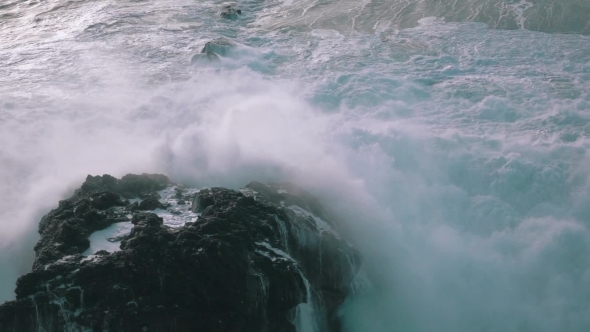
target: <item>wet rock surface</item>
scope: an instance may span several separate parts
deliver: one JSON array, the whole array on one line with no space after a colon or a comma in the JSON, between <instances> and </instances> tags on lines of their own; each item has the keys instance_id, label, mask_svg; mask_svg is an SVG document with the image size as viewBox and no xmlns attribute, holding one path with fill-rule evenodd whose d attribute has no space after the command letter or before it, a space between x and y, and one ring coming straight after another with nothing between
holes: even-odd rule
<instances>
[{"instance_id":1,"label":"wet rock surface","mask_svg":"<svg viewBox=\"0 0 590 332\"><path fill-rule=\"evenodd\" d=\"M220 16L225 19L233 20L237 20L240 16L242 13L242 11L230 5L224 5L220 13Z\"/></svg>"},{"instance_id":2,"label":"wet rock surface","mask_svg":"<svg viewBox=\"0 0 590 332\"><path fill-rule=\"evenodd\" d=\"M236 47L235 43L228 39L223 38L219 38L210 41L206 43L201 51L201 54L213 54L221 56L226 56Z\"/></svg>"},{"instance_id":3,"label":"wet rock surface","mask_svg":"<svg viewBox=\"0 0 590 332\"><path fill-rule=\"evenodd\" d=\"M225 38L220 38L209 41L205 44L203 48L199 54L195 54L191 59L191 64L196 64L205 62L216 61L220 60L220 57L226 57L230 55L235 48L236 44L230 40Z\"/></svg>"},{"instance_id":4,"label":"wet rock surface","mask_svg":"<svg viewBox=\"0 0 590 332\"><path fill-rule=\"evenodd\" d=\"M296 331L300 320L311 319L317 331L340 331L336 311L350 291L351 283L360 266L360 255L348 242L339 237L318 200L293 185L286 184L266 185L254 182L240 191L218 188L190 191L160 175L128 175L119 180L109 175L89 177L71 198L60 202L58 207L42 218L39 227L41 238L35 247L36 257L32 271L17 280L16 300L0 304L0 331L253 331ZM129 224L130 231L113 241L120 241L120 247L112 252L101 250L89 253L90 235L118 223ZM198 216L180 225L169 224L165 217L188 213ZM157 199L163 191L170 193L175 205L168 206ZM169 210L164 218L149 211L151 207Z\"/></svg>"}]
</instances>

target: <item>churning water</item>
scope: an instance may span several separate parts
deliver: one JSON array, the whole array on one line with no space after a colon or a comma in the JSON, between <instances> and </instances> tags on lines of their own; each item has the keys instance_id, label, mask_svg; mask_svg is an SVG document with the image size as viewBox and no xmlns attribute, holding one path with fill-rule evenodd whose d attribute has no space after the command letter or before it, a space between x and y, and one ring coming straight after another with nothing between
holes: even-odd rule
<instances>
[{"instance_id":1,"label":"churning water","mask_svg":"<svg viewBox=\"0 0 590 332\"><path fill-rule=\"evenodd\" d=\"M585 0L435 0L247 0L236 3L244 15L234 22L220 19L218 13L224 3L210 0L95 0L0 0L0 300L12 299L15 279L30 268L38 219L84 180L86 174L160 172L192 185L240 187L250 181L296 180L320 196L342 218L365 259L365 271L373 286L367 293L347 300L341 311L346 331L438 331L461 332L486 331L544 332L590 330L590 37L590 4ZM206 42L223 36L237 44L219 61L190 63Z\"/></svg>"}]
</instances>

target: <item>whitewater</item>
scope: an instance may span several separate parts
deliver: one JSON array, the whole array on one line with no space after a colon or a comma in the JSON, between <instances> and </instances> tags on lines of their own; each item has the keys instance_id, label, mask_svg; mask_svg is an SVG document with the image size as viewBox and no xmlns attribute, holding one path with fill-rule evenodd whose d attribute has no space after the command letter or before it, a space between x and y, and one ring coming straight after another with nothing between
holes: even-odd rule
<instances>
[{"instance_id":1,"label":"whitewater","mask_svg":"<svg viewBox=\"0 0 590 332\"><path fill-rule=\"evenodd\" d=\"M236 21L220 19L219 12L226 2L210 0L95 0L0 0L0 302L13 299L16 279L31 268L39 219L82 183L87 174L162 173L196 188L211 186L241 187L251 181L294 181L317 195L341 220L364 259L363 270L372 285L365 293L347 299L341 311L345 331L495 331L520 332L589 331L590 323L590 4L584 0L455 0L245 0L233 4L243 12ZM191 61L208 41L222 37L236 44L218 61Z\"/></svg>"}]
</instances>

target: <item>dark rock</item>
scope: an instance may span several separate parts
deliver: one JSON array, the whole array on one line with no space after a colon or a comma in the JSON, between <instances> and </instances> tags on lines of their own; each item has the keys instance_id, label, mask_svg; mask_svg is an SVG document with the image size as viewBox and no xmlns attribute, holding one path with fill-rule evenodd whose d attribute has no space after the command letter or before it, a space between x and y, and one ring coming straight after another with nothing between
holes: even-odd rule
<instances>
[{"instance_id":1,"label":"dark rock","mask_svg":"<svg viewBox=\"0 0 590 332\"><path fill-rule=\"evenodd\" d=\"M101 191L108 191L124 196L122 197L133 198L138 197L143 192L154 192L165 188L173 184L165 175L159 174L144 174L140 175L132 174L128 174L124 176L119 180L107 174L100 176L94 176L88 175L85 182L80 189L76 190L76 196L82 196Z\"/></svg>"},{"instance_id":2,"label":"dark rock","mask_svg":"<svg viewBox=\"0 0 590 332\"><path fill-rule=\"evenodd\" d=\"M91 196L92 207L99 209L107 209L114 206L123 206L129 203L123 201L120 196L112 192L101 192Z\"/></svg>"},{"instance_id":3,"label":"dark rock","mask_svg":"<svg viewBox=\"0 0 590 332\"><path fill-rule=\"evenodd\" d=\"M36 257L32 268L37 268L53 262L65 256L83 253L89 246L88 237L92 232L103 229L116 222L127 221L127 214L135 210L135 205L131 205L129 209L123 208L129 203L120 196L135 196L145 192L158 195L155 191L163 189L173 184L166 176L158 174L144 174L140 175L128 174L119 180L109 175L97 176L88 176L86 180L70 199L60 201L58 207L43 217L39 225L39 231L41 238L35 247ZM117 208L124 209L118 212Z\"/></svg>"},{"instance_id":4,"label":"dark rock","mask_svg":"<svg viewBox=\"0 0 590 332\"><path fill-rule=\"evenodd\" d=\"M164 225L163 219L153 213L136 211L142 204L128 204L118 196L154 192L172 184L164 177L127 175L121 180L105 175L101 177L89 177L72 198L63 201L41 220L39 230L41 237L35 248L36 256L32 271L17 280L16 300L0 304L0 331L32 332L41 330L48 331L191 331L294 332L293 319L297 306L307 302L315 308L318 330L329 332L340 331L337 310L349 292L351 283L360 266L360 256L352 246L308 213L282 207L287 202L324 213L323 219L328 217L316 199L292 185L266 185L252 183L243 191L215 188L199 191L194 198L193 209L202 213L197 221L175 228ZM87 257L80 255L89 245L88 235L115 222L128 221L130 214L133 227L130 233L112 241L121 241L121 250L112 253L101 251Z\"/></svg>"},{"instance_id":5,"label":"dark rock","mask_svg":"<svg viewBox=\"0 0 590 332\"><path fill-rule=\"evenodd\" d=\"M94 191L105 190L115 190L117 186L117 179L107 174L101 176L94 176L88 175L85 181L79 190L80 192L89 193Z\"/></svg>"},{"instance_id":6,"label":"dark rock","mask_svg":"<svg viewBox=\"0 0 590 332\"><path fill-rule=\"evenodd\" d=\"M192 65L203 62L216 61L220 60L220 56L225 57L230 55L236 44L229 40L224 38L220 38L207 42L199 54L194 55L191 60Z\"/></svg>"},{"instance_id":7,"label":"dark rock","mask_svg":"<svg viewBox=\"0 0 590 332\"><path fill-rule=\"evenodd\" d=\"M225 5L222 9L220 13L220 16L225 19L233 20L237 20L242 13L241 9L237 9L230 5Z\"/></svg>"},{"instance_id":8,"label":"dark rock","mask_svg":"<svg viewBox=\"0 0 590 332\"><path fill-rule=\"evenodd\" d=\"M145 174L139 175L131 174L127 174L118 181L117 185L117 192L121 194L126 194L138 197L142 192L154 192L165 188L172 184L169 179L165 176L160 174Z\"/></svg>"},{"instance_id":9,"label":"dark rock","mask_svg":"<svg viewBox=\"0 0 590 332\"><path fill-rule=\"evenodd\" d=\"M199 192L199 193L193 200L193 202L191 208L192 212L199 213L203 212L206 208L215 204L215 200L211 190L206 189Z\"/></svg>"},{"instance_id":10,"label":"dark rock","mask_svg":"<svg viewBox=\"0 0 590 332\"><path fill-rule=\"evenodd\" d=\"M127 206L126 208L130 211L135 211L139 210L139 204L137 201L133 203L128 205Z\"/></svg>"},{"instance_id":11,"label":"dark rock","mask_svg":"<svg viewBox=\"0 0 590 332\"><path fill-rule=\"evenodd\" d=\"M139 210L153 210L164 207L162 203L157 199L153 198L148 198L140 202L138 206Z\"/></svg>"},{"instance_id":12,"label":"dark rock","mask_svg":"<svg viewBox=\"0 0 590 332\"><path fill-rule=\"evenodd\" d=\"M106 256L104 255L108 255L111 254L107 251L105 250L101 250L97 252L96 251L95 255Z\"/></svg>"},{"instance_id":13,"label":"dark rock","mask_svg":"<svg viewBox=\"0 0 590 332\"><path fill-rule=\"evenodd\" d=\"M203 210L201 214L202 217L212 216L214 212L214 208L213 206L209 206Z\"/></svg>"},{"instance_id":14,"label":"dark rock","mask_svg":"<svg viewBox=\"0 0 590 332\"><path fill-rule=\"evenodd\" d=\"M203 54L213 54L221 56L228 56L232 50L236 47L235 43L227 39L223 38L219 38L206 43L201 52Z\"/></svg>"},{"instance_id":15,"label":"dark rock","mask_svg":"<svg viewBox=\"0 0 590 332\"><path fill-rule=\"evenodd\" d=\"M136 225L140 223L142 223L151 226L158 226L163 225L163 219L157 216L156 214L152 213L134 213L132 219L132 224Z\"/></svg>"}]
</instances>

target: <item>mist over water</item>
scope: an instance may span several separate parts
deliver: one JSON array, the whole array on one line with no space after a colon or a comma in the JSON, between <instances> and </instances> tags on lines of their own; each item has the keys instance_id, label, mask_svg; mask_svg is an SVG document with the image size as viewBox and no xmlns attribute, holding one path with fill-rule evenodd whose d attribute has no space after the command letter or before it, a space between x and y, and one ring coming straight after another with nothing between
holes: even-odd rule
<instances>
[{"instance_id":1,"label":"mist over water","mask_svg":"<svg viewBox=\"0 0 590 332\"><path fill-rule=\"evenodd\" d=\"M161 1L138 2L11 2L0 10L0 126L0 300L12 299L15 279L30 268L39 218L81 183L87 174L166 173L174 180L197 186L242 186L251 181L296 181L313 192L343 221L347 233L363 253L365 273L373 286L365 294L349 298L341 310L345 331L587 331L590 326L590 173L588 152L590 129L590 39L583 19L589 17L586 2L501 1L414 2L271 2L239 1L244 14L240 20L226 23L216 16L222 2ZM239 45L219 62L190 64L192 56L200 51L206 41L223 35Z\"/></svg>"}]
</instances>

